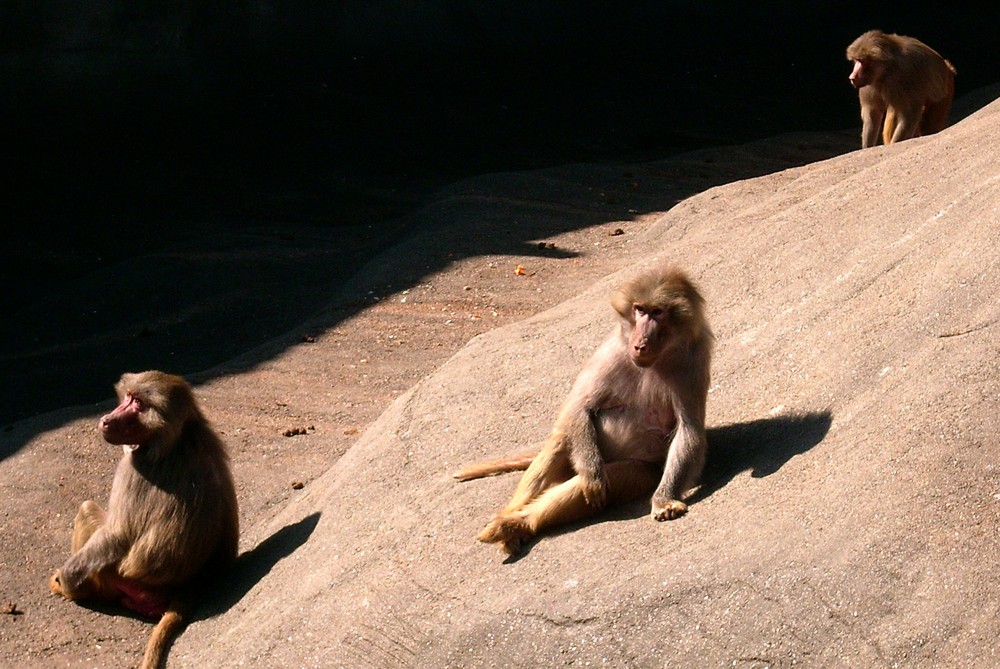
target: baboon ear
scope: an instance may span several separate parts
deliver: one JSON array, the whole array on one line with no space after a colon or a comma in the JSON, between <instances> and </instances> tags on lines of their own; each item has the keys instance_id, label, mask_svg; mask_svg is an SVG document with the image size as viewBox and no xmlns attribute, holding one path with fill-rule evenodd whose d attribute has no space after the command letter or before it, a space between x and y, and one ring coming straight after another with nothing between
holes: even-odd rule
<instances>
[{"instance_id":1,"label":"baboon ear","mask_svg":"<svg viewBox=\"0 0 1000 669\"><path fill-rule=\"evenodd\" d=\"M633 302L630 296L622 290L617 290L612 296L611 303L616 312L625 320L632 321L632 314Z\"/></svg>"}]
</instances>

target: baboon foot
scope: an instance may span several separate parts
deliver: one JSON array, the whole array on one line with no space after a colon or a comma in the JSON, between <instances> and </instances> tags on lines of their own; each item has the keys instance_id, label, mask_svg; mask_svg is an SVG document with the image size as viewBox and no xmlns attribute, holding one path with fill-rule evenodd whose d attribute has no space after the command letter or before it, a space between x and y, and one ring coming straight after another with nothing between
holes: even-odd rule
<instances>
[{"instance_id":1,"label":"baboon foot","mask_svg":"<svg viewBox=\"0 0 1000 669\"><path fill-rule=\"evenodd\" d=\"M654 501L651 514L653 519L657 521L674 520L684 515L688 512L688 507L685 503L678 500L668 500L661 503Z\"/></svg>"},{"instance_id":2,"label":"baboon foot","mask_svg":"<svg viewBox=\"0 0 1000 669\"><path fill-rule=\"evenodd\" d=\"M479 541L486 543L496 543L504 553L513 556L518 554L521 550L523 543L534 535L525 518L507 515L509 516L498 516L483 529L478 536Z\"/></svg>"}]
</instances>

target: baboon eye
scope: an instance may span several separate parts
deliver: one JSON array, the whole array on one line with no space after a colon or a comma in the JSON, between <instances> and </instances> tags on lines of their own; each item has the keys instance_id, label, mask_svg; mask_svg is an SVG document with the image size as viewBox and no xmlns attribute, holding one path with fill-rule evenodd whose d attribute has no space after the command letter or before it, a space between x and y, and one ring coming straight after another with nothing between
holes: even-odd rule
<instances>
[{"instance_id":1,"label":"baboon eye","mask_svg":"<svg viewBox=\"0 0 1000 669\"><path fill-rule=\"evenodd\" d=\"M136 395L132 395L130 396L138 411L144 411L147 407L145 401L140 397Z\"/></svg>"},{"instance_id":2,"label":"baboon eye","mask_svg":"<svg viewBox=\"0 0 1000 669\"><path fill-rule=\"evenodd\" d=\"M664 311L660 308L649 308L638 304L634 306L635 311L639 313L639 314L651 316L655 318L659 317Z\"/></svg>"}]
</instances>

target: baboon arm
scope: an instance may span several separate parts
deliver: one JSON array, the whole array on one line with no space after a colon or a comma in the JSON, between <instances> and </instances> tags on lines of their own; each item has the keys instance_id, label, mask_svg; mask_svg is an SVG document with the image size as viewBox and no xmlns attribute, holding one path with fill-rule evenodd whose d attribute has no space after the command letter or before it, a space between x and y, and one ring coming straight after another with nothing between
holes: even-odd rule
<instances>
[{"instance_id":1,"label":"baboon arm","mask_svg":"<svg viewBox=\"0 0 1000 669\"><path fill-rule=\"evenodd\" d=\"M580 482L586 501L595 508L603 508L607 500L608 477L603 457L598 444L595 422L596 408L588 408L577 415L565 437L569 450L569 457L572 468L580 478Z\"/></svg>"},{"instance_id":2,"label":"baboon arm","mask_svg":"<svg viewBox=\"0 0 1000 669\"><path fill-rule=\"evenodd\" d=\"M707 442L704 429L689 422L683 422L678 425L670 444L662 478L653 497L654 503L672 500L681 500L686 492L695 485L704 465Z\"/></svg>"},{"instance_id":3,"label":"baboon arm","mask_svg":"<svg viewBox=\"0 0 1000 669\"><path fill-rule=\"evenodd\" d=\"M862 148L869 148L877 145L879 137L882 131L883 124L885 113L879 110L863 109L862 114L863 123L862 132Z\"/></svg>"},{"instance_id":4,"label":"baboon arm","mask_svg":"<svg viewBox=\"0 0 1000 669\"><path fill-rule=\"evenodd\" d=\"M598 441L595 421L597 412L612 405L614 401L611 391L614 374L613 353L606 347L601 347L578 378L561 412L553 431L553 438L565 449L574 472L579 475L584 497L589 504L597 508L603 508L607 500L608 477Z\"/></svg>"},{"instance_id":5,"label":"baboon arm","mask_svg":"<svg viewBox=\"0 0 1000 669\"><path fill-rule=\"evenodd\" d=\"M874 86L867 86L859 90L859 95L863 125L862 130L862 148L869 148L877 145L880 136L882 132L884 122L891 122L886 119L887 105Z\"/></svg>"},{"instance_id":6,"label":"baboon arm","mask_svg":"<svg viewBox=\"0 0 1000 669\"><path fill-rule=\"evenodd\" d=\"M696 351L694 357L697 362L689 367L683 378L674 380L671 385L675 390L672 401L676 422L676 428L669 447L661 481L653 497L654 510L673 500L681 500L686 492L698 483L704 466L707 448L705 421L709 377L706 351Z\"/></svg>"},{"instance_id":7,"label":"baboon arm","mask_svg":"<svg viewBox=\"0 0 1000 669\"><path fill-rule=\"evenodd\" d=\"M61 586L65 594L71 597L78 591L90 577L118 563L127 554L128 542L109 533L106 526L97 530L87 541L82 548L71 556L60 569L58 573Z\"/></svg>"}]
</instances>

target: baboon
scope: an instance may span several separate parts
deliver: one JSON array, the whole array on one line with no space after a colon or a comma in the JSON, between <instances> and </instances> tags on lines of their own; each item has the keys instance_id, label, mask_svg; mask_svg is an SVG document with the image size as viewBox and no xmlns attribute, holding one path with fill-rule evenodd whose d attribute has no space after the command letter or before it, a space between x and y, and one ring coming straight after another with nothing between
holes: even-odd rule
<instances>
[{"instance_id":1,"label":"baboon","mask_svg":"<svg viewBox=\"0 0 1000 669\"><path fill-rule=\"evenodd\" d=\"M858 91L863 123L862 134L862 149L876 146L881 128L884 145L938 132L946 126L954 95L955 68L935 51L915 38L872 30L861 35L847 48L846 57L855 64L848 79Z\"/></svg>"},{"instance_id":2,"label":"baboon","mask_svg":"<svg viewBox=\"0 0 1000 669\"><path fill-rule=\"evenodd\" d=\"M148 618L160 618L146 646L140 669L155 669L163 665L170 644L186 623L199 588L228 568L238 555L238 504L225 446L200 411L189 385L180 377L157 371L124 374L115 387L120 405L99 420L99 430L107 443L122 446L124 453L115 472L107 511L90 499L82 503L74 521L71 542L71 557L50 577L51 591L70 600L98 599L116 602Z\"/></svg>"},{"instance_id":3,"label":"baboon","mask_svg":"<svg viewBox=\"0 0 1000 669\"><path fill-rule=\"evenodd\" d=\"M469 467L453 474L462 480L527 468L510 501L479 534L479 541L498 544L505 553L517 555L523 543L548 528L594 515L607 505L630 501L652 493L652 517L659 521L677 518L686 513L685 496L698 482L706 456L705 416L713 338L704 314L704 300L691 280L679 269L668 267L633 278L614 294L611 304L621 317L620 328L605 340L582 369L565 401L550 436L536 456L520 456Z\"/></svg>"}]
</instances>

